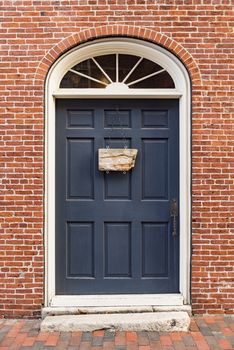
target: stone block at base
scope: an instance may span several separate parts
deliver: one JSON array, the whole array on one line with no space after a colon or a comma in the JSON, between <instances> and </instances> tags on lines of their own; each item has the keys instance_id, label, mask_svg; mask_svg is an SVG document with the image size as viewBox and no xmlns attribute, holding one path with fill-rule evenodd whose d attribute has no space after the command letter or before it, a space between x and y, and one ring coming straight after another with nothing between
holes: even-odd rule
<instances>
[{"instance_id":1,"label":"stone block at base","mask_svg":"<svg viewBox=\"0 0 234 350\"><path fill-rule=\"evenodd\" d=\"M188 331L190 323L190 318L186 312L154 312L150 313L107 314L74 315L50 316L45 317L41 324L41 331L92 331L100 329L110 329L122 331L163 331L167 332L180 331Z\"/></svg>"}]
</instances>

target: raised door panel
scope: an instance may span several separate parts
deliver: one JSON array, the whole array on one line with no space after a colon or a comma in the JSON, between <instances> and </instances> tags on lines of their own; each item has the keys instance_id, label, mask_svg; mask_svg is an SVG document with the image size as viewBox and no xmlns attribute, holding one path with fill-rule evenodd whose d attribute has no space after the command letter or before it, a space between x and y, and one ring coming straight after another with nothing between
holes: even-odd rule
<instances>
[{"instance_id":1,"label":"raised door panel","mask_svg":"<svg viewBox=\"0 0 234 350\"><path fill-rule=\"evenodd\" d=\"M68 138L67 141L67 190L68 198L85 199L94 199L94 142L92 138L85 138L80 139L76 138Z\"/></svg>"},{"instance_id":2,"label":"raised door panel","mask_svg":"<svg viewBox=\"0 0 234 350\"><path fill-rule=\"evenodd\" d=\"M168 199L168 139L143 139L142 142L142 199L144 200L149 199L147 200Z\"/></svg>"}]
</instances>

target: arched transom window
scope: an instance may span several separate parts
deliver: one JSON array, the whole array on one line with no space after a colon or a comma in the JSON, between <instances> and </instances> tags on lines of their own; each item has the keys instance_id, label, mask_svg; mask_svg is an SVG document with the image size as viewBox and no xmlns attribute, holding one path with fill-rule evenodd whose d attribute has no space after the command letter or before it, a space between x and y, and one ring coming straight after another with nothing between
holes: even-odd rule
<instances>
[{"instance_id":1,"label":"arched transom window","mask_svg":"<svg viewBox=\"0 0 234 350\"><path fill-rule=\"evenodd\" d=\"M168 89L175 88L174 82L167 70L158 64L148 59L134 55L114 53L116 54L109 54L91 57L77 64L68 70L60 82L60 88L76 88L80 89L91 88L107 88L118 84L126 87L130 89Z\"/></svg>"}]
</instances>

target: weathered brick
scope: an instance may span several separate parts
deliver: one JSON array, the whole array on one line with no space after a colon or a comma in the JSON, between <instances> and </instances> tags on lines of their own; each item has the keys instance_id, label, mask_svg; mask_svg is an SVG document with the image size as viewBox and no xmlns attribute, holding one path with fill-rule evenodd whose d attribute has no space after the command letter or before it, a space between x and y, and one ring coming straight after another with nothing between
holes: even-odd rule
<instances>
[{"instance_id":1,"label":"weathered brick","mask_svg":"<svg viewBox=\"0 0 234 350\"><path fill-rule=\"evenodd\" d=\"M145 0L127 1L113 0L35 1L0 1L1 22L0 37L1 50L0 71L0 123L1 127L0 142L0 170L1 182L0 205L1 235L0 314L6 317L34 316L39 314L43 303L44 246L43 242L44 216L43 212L44 178L44 83L48 70L60 55L74 46L97 37L116 36L128 36L144 39L163 46L179 57L186 66L190 75L192 84L192 189L193 199L192 222L192 243L193 247L191 284L192 290L192 304L194 313L233 313L233 284L234 205L233 112L234 51L233 42L233 6L231 0L219 1L197 1L171 0L170 2ZM123 339L117 338L122 347Z\"/></svg>"}]
</instances>

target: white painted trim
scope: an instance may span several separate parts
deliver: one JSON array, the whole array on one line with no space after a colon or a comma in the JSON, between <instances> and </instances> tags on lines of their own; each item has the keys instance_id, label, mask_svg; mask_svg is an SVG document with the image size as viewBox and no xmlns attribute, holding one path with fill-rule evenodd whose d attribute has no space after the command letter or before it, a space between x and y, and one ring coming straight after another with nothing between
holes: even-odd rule
<instances>
[{"instance_id":1,"label":"white painted trim","mask_svg":"<svg viewBox=\"0 0 234 350\"><path fill-rule=\"evenodd\" d=\"M114 88L115 84L111 84L105 89L63 89L59 89L53 92L53 96L57 98L83 98L81 99L89 98L120 98L138 98L136 99L143 98L147 99L158 98L172 98L176 99L182 96L181 92L175 89L159 89L158 89L156 93L155 89L138 89L134 90L132 89L128 89L127 86L120 87ZM109 90L109 86L111 87Z\"/></svg>"},{"instance_id":2,"label":"white painted trim","mask_svg":"<svg viewBox=\"0 0 234 350\"><path fill-rule=\"evenodd\" d=\"M176 306L183 305L183 296L179 294L165 294L161 295L141 294L133 294L129 295L95 295L75 296L71 295L67 296L56 296L53 298L50 307L63 307L69 305L69 307L74 307L78 305L81 307L95 307L128 306L150 306L154 305L161 306L167 306L171 305Z\"/></svg>"},{"instance_id":3,"label":"white painted trim","mask_svg":"<svg viewBox=\"0 0 234 350\"><path fill-rule=\"evenodd\" d=\"M98 40L94 42L87 43L73 49L66 53L58 59L50 70L47 80L49 90L55 91L59 89L60 82L67 71L77 64L89 58L112 53L126 54L127 53L148 59L156 63L166 70L172 78L175 84L175 89L183 91L185 83L183 78L181 82L181 67L187 72L181 62L173 55L168 51L159 46L154 45L140 40L120 38L122 39L112 38L111 40L107 39ZM49 78L53 75L53 80ZM139 90L137 89L130 89L133 90ZM102 94L105 94L104 90Z\"/></svg>"},{"instance_id":4,"label":"white painted trim","mask_svg":"<svg viewBox=\"0 0 234 350\"><path fill-rule=\"evenodd\" d=\"M45 209L45 306L49 306L53 303L61 303L64 299L66 306L70 306L72 300L71 296L56 296L55 293L55 98L133 98L180 98L180 184L180 292L183 298L184 304L190 304L190 239L191 229L190 225L191 215L191 150L190 139L191 121L190 80L187 71L181 62L173 55L168 51L159 46L141 40L122 38L112 38L99 40L81 45L73 49L66 53L57 60L48 73L46 81L45 102ZM110 53L112 52L125 53L130 53L153 60L167 70L172 77L175 83L175 89L158 89L153 90L132 89L114 92L107 89L74 89L59 89L60 81L67 70L76 64L92 56ZM77 296L75 300L76 306L81 302L82 296ZM152 295L156 304L160 295ZM110 300L109 296L102 296L104 300ZM131 297L133 306L137 301ZM146 296L142 295L141 297L146 300ZM170 300L172 295L165 300Z\"/></svg>"}]
</instances>

